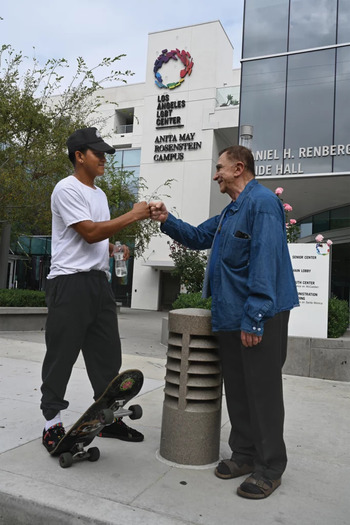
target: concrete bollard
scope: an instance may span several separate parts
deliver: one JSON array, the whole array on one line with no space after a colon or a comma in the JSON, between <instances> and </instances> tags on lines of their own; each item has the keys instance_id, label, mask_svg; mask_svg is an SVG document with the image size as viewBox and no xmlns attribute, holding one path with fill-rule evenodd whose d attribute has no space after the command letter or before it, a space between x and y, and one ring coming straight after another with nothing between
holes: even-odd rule
<instances>
[{"instance_id":1,"label":"concrete bollard","mask_svg":"<svg viewBox=\"0 0 350 525\"><path fill-rule=\"evenodd\" d=\"M221 369L217 349L217 342L211 331L211 314L209 310L189 308L169 311L169 332L162 423L160 448L159 453L161 457L172 462L184 465L205 465L215 463L219 458L221 415L222 385Z\"/></svg>"}]
</instances>

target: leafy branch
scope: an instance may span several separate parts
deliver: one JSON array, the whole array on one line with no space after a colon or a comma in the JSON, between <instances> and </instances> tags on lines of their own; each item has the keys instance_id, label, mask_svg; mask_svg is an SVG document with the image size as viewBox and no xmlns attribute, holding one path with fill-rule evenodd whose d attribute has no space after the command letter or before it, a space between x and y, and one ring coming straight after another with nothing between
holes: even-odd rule
<instances>
[{"instance_id":1,"label":"leafy branch","mask_svg":"<svg viewBox=\"0 0 350 525\"><path fill-rule=\"evenodd\" d=\"M183 285L188 293L195 293L201 291L203 283L206 264L208 259L206 252L194 250L188 248L175 241L170 244L170 258L174 261L175 267L174 274L179 276L181 285Z\"/></svg>"}]
</instances>

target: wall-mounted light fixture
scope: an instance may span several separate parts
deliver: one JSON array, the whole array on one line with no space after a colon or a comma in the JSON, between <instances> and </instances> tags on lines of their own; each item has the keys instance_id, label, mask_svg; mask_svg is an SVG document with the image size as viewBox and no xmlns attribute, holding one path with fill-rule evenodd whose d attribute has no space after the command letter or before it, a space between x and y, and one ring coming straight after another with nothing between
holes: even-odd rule
<instances>
[{"instance_id":1,"label":"wall-mounted light fixture","mask_svg":"<svg viewBox=\"0 0 350 525\"><path fill-rule=\"evenodd\" d=\"M250 149L251 149L252 145L253 133L254 128L250 125L241 125L240 128L240 145L244 146Z\"/></svg>"}]
</instances>

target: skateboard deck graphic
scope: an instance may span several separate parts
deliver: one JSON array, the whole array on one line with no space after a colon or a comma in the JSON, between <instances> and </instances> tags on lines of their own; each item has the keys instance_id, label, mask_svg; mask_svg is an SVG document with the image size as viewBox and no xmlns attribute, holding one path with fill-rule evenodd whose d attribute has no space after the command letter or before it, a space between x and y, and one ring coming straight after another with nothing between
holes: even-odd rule
<instances>
[{"instance_id":1,"label":"skateboard deck graphic","mask_svg":"<svg viewBox=\"0 0 350 525\"><path fill-rule=\"evenodd\" d=\"M120 418L128 416L132 419L139 419L142 415L142 408L138 405L131 406L129 409L124 408L125 404L138 394L142 387L143 383L143 375L141 371L131 369L121 373L113 379L107 387L105 391L84 413L59 442L55 448L49 453L54 456L59 455L59 460L61 467L66 468L72 465L74 461L86 459L90 461L97 461L100 455L98 447L93 447L86 451L84 447L88 446L104 426L114 423L115 418Z\"/></svg>"}]
</instances>

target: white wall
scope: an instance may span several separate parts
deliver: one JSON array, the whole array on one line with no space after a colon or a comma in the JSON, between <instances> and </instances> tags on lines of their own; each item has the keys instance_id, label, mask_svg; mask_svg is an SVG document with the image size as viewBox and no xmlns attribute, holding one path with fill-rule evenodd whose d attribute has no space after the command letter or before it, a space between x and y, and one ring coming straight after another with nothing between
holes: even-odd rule
<instances>
[{"instance_id":1,"label":"white wall","mask_svg":"<svg viewBox=\"0 0 350 525\"><path fill-rule=\"evenodd\" d=\"M216 21L210 23L149 34L145 83L106 89L103 94L109 102L118 102L117 109L135 107L134 132L123 137L114 133L114 118L108 118L104 132L110 133L112 145L121 146L141 147L141 161L140 174L145 180L150 194L158 188L158 194L170 193L170 197L164 199L168 208L184 220L197 225L208 218L214 209L218 212L227 203L227 199L219 194L217 185L212 182L218 151L231 138L221 139L214 135L222 128L238 129L238 107L216 108L216 88L239 85L239 70L232 70L233 58L233 48L220 23ZM194 64L191 76L187 75L181 85L173 90L160 88L155 84L154 63L164 49L186 51L191 54ZM144 264L141 258L135 261L132 295L132 308L158 309L160 272ZM186 142L201 143L201 148L183 151L183 160L154 161L155 147L159 138L175 134L176 143L185 142L179 138L184 134L195 134ZM173 109L172 116L180 118L182 127L157 129L157 107L161 96L166 94L171 102L185 101L185 107ZM162 236L153 238L143 257L149 261L169 261L169 237ZM171 60L159 69L164 84L177 81L184 66L180 61ZM112 105L106 103L101 110L107 117ZM163 188L164 182L174 178L170 188Z\"/></svg>"}]
</instances>

